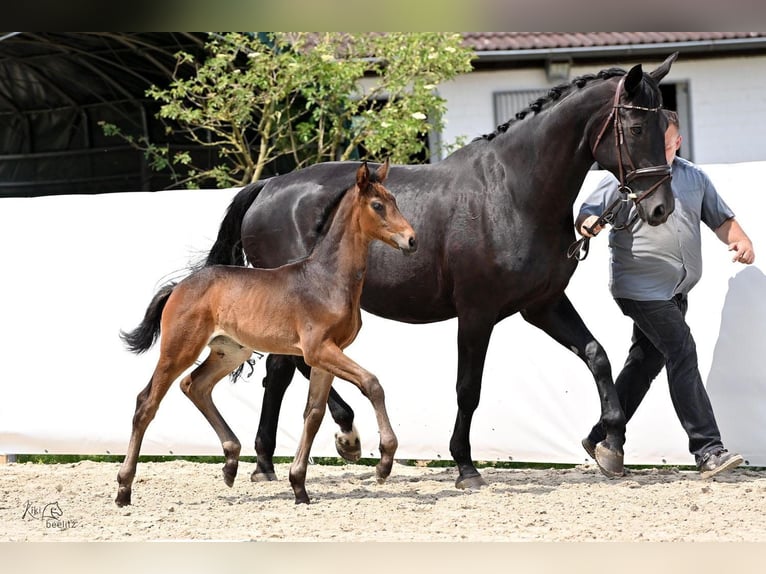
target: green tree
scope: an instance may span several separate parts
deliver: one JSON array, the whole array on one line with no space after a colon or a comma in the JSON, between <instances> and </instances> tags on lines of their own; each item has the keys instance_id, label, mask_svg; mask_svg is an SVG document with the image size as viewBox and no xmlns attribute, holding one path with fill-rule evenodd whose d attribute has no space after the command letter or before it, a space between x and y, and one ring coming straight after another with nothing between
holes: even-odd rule
<instances>
[{"instance_id":1,"label":"green tree","mask_svg":"<svg viewBox=\"0 0 766 574\"><path fill-rule=\"evenodd\" d=\"M217 161L205 167L196 166L192 154L138 138L124 136L115 125L103 124L106 134L121 135L146 152L153 170L170 170L176 183L191 187L213 179L219 187L243 185L261 178L268 166L287 165L292 169L323 161L390 157L391 162L408 163L416 156L428 156L423 137L431 130L442 131L445 102L436 92L437 85L471 69L472 51L462 45L459 33L296 33L212 34L206 46L206 59L201 63L188 53L179 53L176 71L168 88L152 86L146 94L161 105L157 116L171 129L197 147L215 150Z\"/></svg>"}]
</instances>

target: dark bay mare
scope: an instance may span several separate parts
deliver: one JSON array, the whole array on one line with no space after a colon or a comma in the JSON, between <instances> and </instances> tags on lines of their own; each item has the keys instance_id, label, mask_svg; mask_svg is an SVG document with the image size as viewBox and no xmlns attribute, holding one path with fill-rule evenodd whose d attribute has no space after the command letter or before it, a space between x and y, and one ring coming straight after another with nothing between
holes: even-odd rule
<instances>
[{"instance_id":1,"label":"dark bay mare","mask_svg":"<svg viewBox=\"0 0 766 574\"><path fill-rule=\"evenodd\" d=\"M226 460L223 470L225 483L232 487L237 471L241 444L212 401L212 390L221 379L242 365L255 350L301 356L311 368L309 390L304 416L304 428L289 477L297 503L309 503L305 479L311 445L323 417L334 376L356 384L373 405L379 427L381 460L376 470L380 482L390 474L398 442L387 416L383 391L377 378L341 352L354 340L361 327L360 301L370 245L376 239L409 255L418 248L413 229L397 208L396 200L383 185L389 167L387 162L372 175L365 163L356 170L356 184L349 189L352 173L319 222L323 237L307 257L272 270L219 265L202 267L179 282L162 287L151 301L139 327L121 336L132 352L140 353L149 349L161 334L160 354L149 384L138 394L129 447L118 474L117 506L131 504L132 486L142 439L170 385L194 362L207 345L211 349L205 360L181 381L181 389L207 419L220 438Z\"/></svg>"},{"instance_id":2,"label":"dark bay mare","mask_svg":"<svg viewBox=\"0 0 766 574\"><path fill-rule=\"evenodd\" d=\"M611 366L605 353L564 293L578 260L566 254L575 239L572 207L587 173L595 161L621 180L626 201L635 201L640 217L652 226L664 223L674 208L664 148L665 121L659 84L678 54L673 54L654 70L646 74L638 64L629 70L607 69L557 87L494 132L476 139L440 162L428 165L393 165L386 183L419 236L419 252L405 261L386 249L372 248L361 302L364 309L378 316L408 323L430 323L458 317L457 415L449 449L458 469L457 488L477 488L486 483L473 464L469 436L472 418L479 403L483 369L490 336L496 323L516 312L581 358L595 379L606 437L596 448L596 462L607 476L622 475L625 422L613 384ZM247 185L235 196L224 218L207 263L245 264L263 268L275 267L308 254L317 239L316 220L360 164L356 162L328 162ZM263 407L255 445L258 461L252 480L275 479L272 461L280 404L297 366L304 375L309 371L298 357L268 356ZM347 439L338 441L338 451L351 460L360 454L352 433L353 412L333 393L329 406Z\"/></svg>"}]
</instances>

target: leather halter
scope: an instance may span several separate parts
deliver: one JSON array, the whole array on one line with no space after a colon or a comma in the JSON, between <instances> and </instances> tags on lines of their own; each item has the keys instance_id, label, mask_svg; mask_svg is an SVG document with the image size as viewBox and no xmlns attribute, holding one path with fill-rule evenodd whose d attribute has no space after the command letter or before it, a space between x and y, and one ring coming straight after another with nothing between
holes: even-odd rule
<instances>
[{"instance_id":1,"label":"leather halter","mask_svg":"<svg viewBox=\"0 0 766 574\"><path fill-rule=\"evenodd\" d=\"M615 144L619 174L619 184L618 191L626 196L619 198L611 204L592 227L612 222L615 215L615 209L620 202L631 200L637 205L656 190L666 181L671 178L671 166L667 164L640 168L636 168L625 143L623 122L620 110L629 109L657 113L663 108L658 106L652 108L620 103L620 99L623 89L626 76L621 76L615 91L612 108L596 138L592 151L594 158L597 150L607 129L611 123L614 129ZM578 260L584 260L588 253L589 237L583 236L569 247L567 255L571 258L576 256ZM641 177L661 177L658 181L638 196L627 184ZM626 174L623 164L623 147L625 148L624 155L631 169ZM617 229L623 229L629 227L637 217L637 213L631 221Z\"/></svg>"},{"instance_id":2,"label":"leather halter","mask_svg":"<svg viewBox=\"0 0 766 574\"><path fill-rule=\"evenodd\" d=\"M667 164L636 169L625 143L623 121L619 111L623 109L630 109L658 113L663 107L657 106L652 108L620 103L620 99L624 85L626 76L622 76L618 83L614 96L613 106L602 127L596 139L592 151L594 158L597 149L610 123L614 126L615 145L617 154L619 174L619 191L625 194L637 204L652 193L670 177L671 167ZM663 176L660 180L638 197L627 184L640 177L651 177L653 176ZM625 156L632 170L625 174L623 164L623 147L625 147Z\"/></svg>"}]
</instances>

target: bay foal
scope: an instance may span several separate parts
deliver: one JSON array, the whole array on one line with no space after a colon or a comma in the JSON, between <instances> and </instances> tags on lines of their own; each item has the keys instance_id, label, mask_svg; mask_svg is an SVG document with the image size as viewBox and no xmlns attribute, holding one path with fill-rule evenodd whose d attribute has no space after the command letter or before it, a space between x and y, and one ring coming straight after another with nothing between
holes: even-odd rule
<instances>
[{"instance_id":1,"label":"bay foal","mask_svg":"<svg viewBox=\"0 0 766 574\"><path fill-rule=\"evenodd\" d=\"M118 473L117 506L131 504L131 491L142 439L170 385L191 366L207 345L211 349L206 359L181 381L181 388L211 424L222 443L225 459L224 482L231 487L236 476L241 444L215 406L211 394L216 383L248 359L254 351L303 356L311 372L302 436L289 475L296 503L309 503L304 481L311 445L323 417L334 376L354 383L373 404L380 432L380 461L375 470L380 482L390 474L397 442L385 408L384 393L376 377L352 361L342 352L355 338L361 326L360 300L370 242L377 239L408 254L416 250L415 232L396 207L395 199L383 185L388 172L388 161L374 173L363 163L356 172L356 184L340 195L336 208L325 215L324 236L307 258L271 270L226 266L213 266L200 269L178 283L164 286L153 298L140 325L134 331L120 334L130 350L139 354L149 349L161 333L160 357L149 383L138 396L131 437L125 458Z\"/></svg>"}]
</instances>

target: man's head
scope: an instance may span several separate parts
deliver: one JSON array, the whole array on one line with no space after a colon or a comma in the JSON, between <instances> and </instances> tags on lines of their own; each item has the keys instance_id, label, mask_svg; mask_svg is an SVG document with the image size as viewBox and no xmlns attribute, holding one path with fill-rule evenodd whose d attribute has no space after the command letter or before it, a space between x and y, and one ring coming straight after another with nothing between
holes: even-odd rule
<instances>
[{"instance_id":1,"label":"man's head","mask_svg":"<svg viewBox=\"0 0 766 574\"><path fill-rule=\"evenodd\" d=\"M665 134L665 147L666 159L668 164L672 163L678 149L680 149L682 138L679 132L679 121L677 113L675 111L667 110L662 110L668 121L668 125Z\"/></svg>"}]
</instances>

